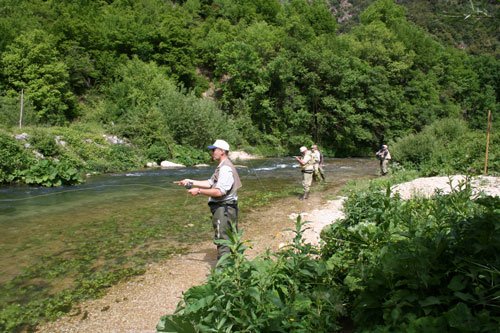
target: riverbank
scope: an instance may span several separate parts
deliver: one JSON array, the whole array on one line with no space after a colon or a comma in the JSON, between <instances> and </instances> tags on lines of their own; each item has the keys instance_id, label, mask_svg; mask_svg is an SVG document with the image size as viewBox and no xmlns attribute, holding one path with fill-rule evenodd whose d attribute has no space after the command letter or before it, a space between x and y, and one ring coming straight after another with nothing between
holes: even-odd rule
<instances>
[{"instance_id":1,"label":"riverbank","mask_svg":"<svg viewBox=\"0 0 500 333\"><path fill-rule=\"evenodd\" d=\"M38 332L155 332L155 326L161 316L173 312L184 291L195 285L203 284L215 263L215 251L212 243L208 241L191 247L187 255L180 255L160 264L150 265L145 274L110 288L109 292L103 298L82 303L69 315L39 328ZM300 201L295 198L289 198L278 200L270 207L259 208L249 213L242 224L244 231L244 238L251 241L252 248L247 251L248 257L254 257L268 249L274 251L291 240L292 235L286 230L293 228L296 215L301 214L310 228L304 236L307 242L317 243L319 233L324 226L342 216L342 203L344 198L329 200L324 199L338 195L337 191L315 192L308 201ZM401 193L419 193L425 195L432 194L436 188L446 192L450 187L448 177L433 177L432 179L421 178L399 185L393 189ZM490 195L500 196L500 177L480 177L472 183L473 187L483 190ZM453 181L459 181L462 176L455 176ZM421 193L424 189L426 194Z\"/></svg>"},{"instance_id":2,"label":"riverbank","mask_svg":"<svg viewBox=\"0 0 500 333\"><path fill-rule=\"evenodd\" d=\"M74 332L103 333L114 332L143 333L156 332L155 327L161 316L168 313L173 313L184 292L191 287L203 283L216 263L215 245L209 240L190 247L185 255L177 255L162 263L149 265L145 274L111 287L104 297L84 302L77 306L67 315L54 322L43 325L38 328L36 332ZM309 200L301 201L294 197L276 200L271 206L260 207L253 209L241 218L240 226L243 231L243 238L248 241L251 246L246 253L250 259L268 250L275 251L279 249L280 245L289 242L293 236L288 230L294 228L295 220L289 218L295 213L305 213L327 204L326 197L335 196L339 190L340 186L334 186L335 190L328 190L320 192L313 192Z\"/></svg>"}]
</instances>

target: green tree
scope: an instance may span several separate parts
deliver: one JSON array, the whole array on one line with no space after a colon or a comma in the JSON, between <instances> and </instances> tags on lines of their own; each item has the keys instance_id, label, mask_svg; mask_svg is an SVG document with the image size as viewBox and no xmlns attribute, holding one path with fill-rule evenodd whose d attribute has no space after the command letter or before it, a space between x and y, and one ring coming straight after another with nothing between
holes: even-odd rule
<instances>
[{"instance_id":1,"label":"green tree","mask_svg":"<svg viewBox=\"0 0 500 333\"><path fill-rule=\"evenodd\" d=\"M117 78L103 91L108 98L98 106L99 112L88 116L105 123L111 132L128 138L142 148L162 147L171 155L175 144L187 145L196 148L203 148L217 137L224 136L232 139L238 143L240 139L230 119L223 115L213 102L202 100L178 88L173 80L168 78L166 69L152 62L146 63L135 57L119 68Z\"/></svg>"},{"instance_id":2,"label":"green tree","mask_svg":"<svg viewBox=\"0 0 500 333\"><path fill-rule=\"evenodd\" d=\"M101 101L97 107L99 111L95 114L88 114L89 117L103 123L116 134L127 138L142 148L148 148L153 145L160 145L164 147L170 147L173 142L165 116L158 106L160 100L168 95L171 90L176 90L175 85L167 77L166 70L153 63L145 63L136 57L117 68L117 75L115 80L102 90L107 98Z\"/></svg>"},{"instance_id":3,"label":"green tree","mask_svg":"<svg viewBox=\"0 0 500 333\"><path fill-rule=\"evenodd\" d=\"M22 89L31 100L36 112L37 120L41 123L54 125L64 123L74 118L76 113L75 99L69 88L68 80L69 76L66 64L62 61L56 47L56 41L52 36L41 30L32 30L20 35L7 49L1 56L2 72L6 88L8 94L13 95L18 94Z\"/></svg>"}]
</instances>

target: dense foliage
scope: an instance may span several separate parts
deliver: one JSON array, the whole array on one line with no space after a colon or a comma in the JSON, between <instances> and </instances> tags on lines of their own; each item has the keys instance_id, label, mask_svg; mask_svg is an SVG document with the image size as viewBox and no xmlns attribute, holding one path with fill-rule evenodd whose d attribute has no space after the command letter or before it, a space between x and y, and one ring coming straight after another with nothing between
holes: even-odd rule
<instances>
[{"instance_id":1,"label":"dense foliage","mask_svg":"<svg viewBox=\"0 0 500 333\"><path fill-rule=\"evenodd\" d=\"M97 130L87 126L81 127L76 126L71 128L61 127L39 128L25 128L26 132L20 133L15 138L8 134L0 131L0 150L2 154L2 168L0 172L0 182L5 183L20 182L30 184L47 186L70 185L82 182L85 173L98 172L124 171L136 168L141 164L137 150L128 143L116 144L110 144L105 136Z\"/></svg>"},{"instance_id":2,"label":"dense foliage","mask_svg":"<svg viewBox=\"0 0 500 333\"><path fill-rule=\"evenodd\" d=\"M500 217L500 201L498 197L476 197L470 200L472 193L468 183L464 183L447 195L438 193L431 199L417 198L406 201L376 186L362 192L352 193L345 205L346 217L322 232L323 245L318 258L316 249L302 242L301 235L304 225L298 220L295 240L291 247L277 254L276 258L264 257L250 261L240 254L242 245L237 238L233 240L234 254L211 275L207 283L187 291L175 314L162 317L157 327L158 332L215 332L234 331L291 332L333 332L354 325L357 332L496 332L500 323L499 299L500 271L500 230L497 223Z\"/></svg>"},{"instance_id":3,"label":"dense foliage","mask_svg":"<svg viewBox=\"0 0 500 333\"><path fill-rule=\"evenodd\" d=\"M498 58L499 42L497 35L499 14L498 9L498 0L473 0L433 1L395 0L394 2L402 6L406 9L408 19L431 34L443 43L463 50L471 54L482 55L487 54ZM374 0L351 0L347 1L331 0L330 2L334 9L334 13L338 20L342 31L348 31L359 23L359 14L371 4Z\"/></svg>"},{"instance_id":4,"label":"dense foliage","mask_svg":"<svg viewBox=\"0 0 500 333\"><path fill-rule=\"evenodd\" d=\"M471 191L467 182L456 187L450 195L437 194L431 199L420 198L404 201L397 196L392 197L390 192L373 191L350 196L346 204L346 218L339 224L333 224L323 235L324 242L323 257L334 271L335 281L343 281L349 301L351 317L361 331L377 332L392 331L424 331L428 332L449 331L491 332L496 330L500 321L498 297L498 287L500 280L498 248L498 224L500 203L498 197L485 197L470 201Z\"/></svg>"},{"instance_id":5,"label":"dense foliage","mask_svg":"<svg viewBox=\"0 0 500 333\"><path fill-rule=\"evenodd\" d=\"M433 29L418 14L423 8L437 15L443 11L443 5L386 0L349 2L320 0L262 1L191 0L185 1L142 0L138 1L82 1L2 0L0 8L0 122L3 129L10 132L19 122L19 99L22 92L24 103L23 126L64 126L77 122L101 127L102 132L126 139L139 150L139 160L175 158L178 146L185 147L199 160L199 150L218 137L227 137L233 146L248 147L266 154L287 154L303 144L318 143L332 156L368 155L380 144L417 132L437 119L448 117L465 120L472 129L485 129L487 110L498 111L499 62L493 51L498 42L492 19L497 16L497 6L486 1L477 2L458 1L451 6L456 13L472 13L470 17L460 16ZM464 33L473 18L482 40L489 40L490 49L459 50L440 43L428 31L443 38L447 27L457 27L452 46L461 35L465 44L472 44L472 37ZM350 7L354 13L361 7L365 10L347 23L340 16L349 14ZM409 17L426 27L427 31L410 22Z\"/></svg>"},{"instance_id":6,"label":"dense foliage","mask_svg":"<svg viewBox=\"0 0 500 333\"><path fill-rule=\"evenodd\" d=\"M296 226L296 236L293 244L274 258L269 255L250 261L244 256L245 244L241 242L240 234L234 234L228 243L234 254L219 261L219 267L211 274L207 283L188 290L174 315L162 317L157 327L158 332L324 332L339 328L338 319L345 313L342 295L336 292L335 282L330 278L328 270L324 262L314 260L311 256L314 252L310 245L302 244L302 224L298 218Z\"/></svg>"},{"instance_id":7,"label":"dense foliage","mask_svg":"<svg viewBox=\"0 0 500 333\"><path fill-rule=\"evenodd\" d=\"M425 128L420 132L397 139L391 146L391 152L395 158L393 168L403 165L407 168L411 168L419 171L421 175L428 176L451 174L457 172L464 174L481 174L485 169L486 133L471 130L465 121L446 118L435 122ZM495 132L489 137L491 144L488 148L487 170L497 174L500 170L500 147L499 143L500 137L499 133Z\"/></svg>"}]
</instances>

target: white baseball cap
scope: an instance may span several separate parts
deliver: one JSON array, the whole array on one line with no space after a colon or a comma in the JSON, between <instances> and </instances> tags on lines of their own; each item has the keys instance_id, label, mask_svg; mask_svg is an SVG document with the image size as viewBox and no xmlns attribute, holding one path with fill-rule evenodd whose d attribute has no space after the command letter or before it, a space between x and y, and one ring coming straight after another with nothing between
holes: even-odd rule
<instances>
[{"instance_id":1,"label":"white baseball cap","mask_svg":"<svg viewBox=\"0 0 500 333\"><path fill-rule=\"evenodd\" d=\"M307 151L307 147L303 146L301 147L300 148L300 152L302 153L306 151Z\"/></svg>"},{"instance_id":2,"label":"white baseball cap","mask_svg":"<svg viewBox=\"0 0 500 333\"><path fill-rule=\"evenodd\" d=\"M217 139L212 145L208 146L208 149L212 149L219 148L223 150L228 151L230 150L229 144L225 141L223 140Z\"/></svg>"}]
</instances>

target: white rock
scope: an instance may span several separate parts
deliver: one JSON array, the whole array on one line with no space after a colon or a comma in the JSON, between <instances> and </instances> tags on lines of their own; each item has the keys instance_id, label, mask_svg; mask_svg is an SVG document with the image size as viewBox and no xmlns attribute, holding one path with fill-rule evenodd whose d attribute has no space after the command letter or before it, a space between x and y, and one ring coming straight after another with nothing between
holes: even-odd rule
<instances>
[{"instance_id":1,"label":"white rock","mask_svg":"<svg viewBox=\"0 0 500 333\"><path fill-rule=\"evenodd\" d=\"M56 144L64 147L67 145L67 142L63 140L64 139L60 136L56 136L55 138Z\"/></svg>"},{"instance_id":2,"label":"white rock","mask_svg":"<svg viewBox=\"0 0 500 333\"><path fill-rule=\"evenodd\" d=\"M466 177L463 175L452 175L450 184L450 177L432 177L420 178L404 183L392 187L392 193L399 193L402 199L408 199L415 196L429 197L435 194L436 190L440 190L444 194L450 193L452 188L457 189L461 183L465 182ZM473 195L475 195L482 191L487 195L496 196L500 196L500 178L496 177L480 176L471 178L471 184Z\"/></svg>"},{"instance_id":3,"label":"white rock","mask_svg":"<svg viewBox=\"0 0 500 333\"><path fill-rule=\"evenodd\" d=\"M253 155L251 155L243 151L230 151L229 154L229 158L232 160L246 160L255 159L259 158L259 156Z\"/></svg>"},{"instance_id":4,"label":"white rock","mask_svg":"<svg viewBox=\"0 0 500 333\"><path fill-rule=\"evenodd\" d=\"M18 140L27 140L29 137L30 136L26 133L20 133L22 134L15 135L15 139Z\"/></svg>"},{"instance_id":5,"label":"white rock","mask_svg":"<svg viewBox=\"0 0 500 333\"><path fill-rule=\"evenodd\" d=\"M161 165L161 168L181 168L186 166L184 165L175 163L168 161L162 161L160 165Z\"/></svg>"},{"instance_id":6,"label":"white rock","mask_svg":"<svg viewBox=\"0 0 500 333\"><path fill-rule=\"evenodd\" d=\"M106 140L108 143L113 144L123 144L128 145L127 141L124 139L122 139L114 135L109 135L103 134L103 136Z\"/></svg>"}]
</instances>

